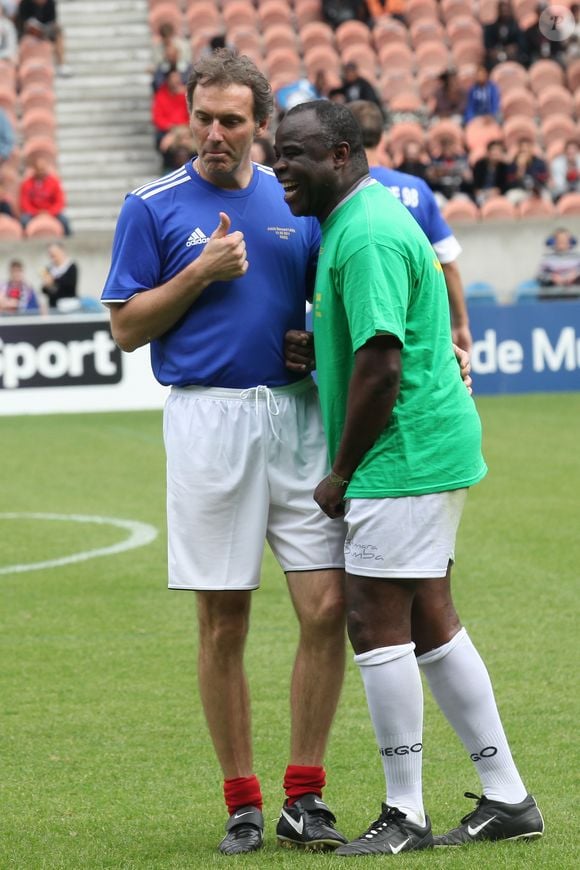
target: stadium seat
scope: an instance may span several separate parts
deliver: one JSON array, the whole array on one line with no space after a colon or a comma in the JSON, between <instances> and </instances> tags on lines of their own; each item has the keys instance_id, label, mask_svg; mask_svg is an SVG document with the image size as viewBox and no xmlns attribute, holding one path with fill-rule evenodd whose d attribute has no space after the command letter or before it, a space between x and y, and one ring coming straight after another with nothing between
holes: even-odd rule
<instances>
[{"instance_id":1,"label":"stadium seat","mask_svg":"<svg viewBox=\"0 0 580 870\"><path fill-rule=\"evenodd\" d=\"M481 40L470 38L454 41L451 46L451 54L453 61L453 65L458 68L467 64L473 64L477 66L482 63L484 55L484 48Z\"/></svg>"},{"instance_id":2,"label":"stadium seat","mask_svg":"<svg viewBox=\"0 0 580 870\"><path fill-rule=\"evenodd\" d=\"M509 118L503 125L503 137L505 145L508 150L516 146L521 139L530 139L535 143L537 140L538 132L536 124L534 120L528 117L521 115L517 115Z\"/></svg>"},{"instance_id":3,"label":"stadium seat","mask_svg":"<svg viewBox=\"0 0 580 870\"><path fill-rule=\"evenodd\" d=\"M541 59L531 65L528 72L530 86L533 92L539 97L542 90L551 85L564 85L564 72L561 66L555 61L548 59Z\"/></svg>"},{"instance_id":4,"label":"stadium seat","mask_svg":"<svg viewBox=\"0 0 580 870\"><path fill-rule=\"evenodd\" d=\"M394 124L388 132L388 143L392 151L402 151L405 145L410 142L414 142L423 147L425 140L425 134L421 125L413 121L401 121Z\"/></svg>"},{"instance_id":5,"label":"stadium seat","mask_svg":"<svg viewBox=\"0 0 580 870\"><path fill-rule=\"evenodd\" d=\"M514 301L519 304L538 302L540 286L537 280L533 279L527 279L518 283L514 289L513 293Z\"/></svg>"},{"instance_id":6,"label":"stadium seat","mask_svg":"<svg viewBox=\"0 0 580 870\"><path fill-rule=\"evenodd\" d=\"M191 54L192 61L197 61L200 56L206 51L211 38L216 35L216 28L213 26L197 28L191 35L189 39L189 43ZM228 31L227 38L229 44L234 44L230 37L230 33Z\"/></svg>"},{"instance_id":7,"label":"stadium seat","mask_svg":"<svg viewBox=\"0 0 580 870\"><path fill-rule=\"evenodd\" d=\"M312 22L308 22L299 30L298 34L302 48L304 54L311 49L325 43L334 47L334 32L328 23L317 21Z\"/></svg>"},{"instance_id":8,"label":"stadium seat","mask_svg":"<svg viewBox=\"0 0 580 870\"><path fill-rule=\"evenodd\" d=\"M322 21L322 0L295 0L294 5L294 15L297 27L300 29L307 23L314 21Z\"/></svg>"},{"instance_id":9,"label":"stadium seat","mask_svg":"<svg viewBox=\"0 0 580 870\"><path fill-rule=\"evenodd\" d=\"M466 145L469 151L479 148L485 148L490 141L504 139L502 128L496 121L488 117L475 117L465 125L464 132Z\"/></svg>"},{"instance_id":10,"label":"stadium seat","mask_svg":"<svg viewBox=\"0 0 580 870\"><path fill-rule=\"evenodd\" d=\"M372 31L372 37L374 46L377 52L381 49L383 45L395 43L408 45L409 41L409 31L402 22L385 16L377 20Z\"/></svg>"},{"instance_id":11,"label":"stadium seat","mask_svg":"<svg viewBox=\"0 0 580 870\"><path fill-rule=\"evenodd\" d=\"M58 219L47 213L41 213L31 218L24 231L25 238L61 238L64 234L64 230L62 225Z\"/></svg>"},{"instance_id":12,"label":"stadium seat","mask_svg":"<svg viewBox=\"0 0 580 870\"><path fill-rule=\"evenodd\" d=\"M258 22L256 11L250 0L237 0L224 8L222 15L225 25L228 30L233 28L240 27L257 28Z\"/></svg>"},{"instance_id":13,"label":"stadium seat","mask_svg":"<svg viewBox=\"0 0 580 870\"><path fill-rule=\"evenodd\" d=\"M536 217L552 217L557 213L554 205L550 200L535 196L532 196L520 203L517 207L519 217L523 218Z\"/></svg>"},{"instance_id":14,"label":"stadium seat","mask_svg":"<svg viewBox=\"0 0 580 870\"><path fill-rule=\"evenodd\" d=\"M433 0L407 0L405 11L405 18L409 27L418 20L423 19L432 19L439 20L439 11L437 3Z\"/></svg>"},{"instance_id":15,"label":"stadium seat","mask_svg":"<svg viewBox=\"0 0 580 870\"><path fill-rule=\"evenodd\" d=\"M409 32L412 46L415 48L425 42L437 41L444 45L445 37L445 31L440 22L435 19L419 19L409 28Z\"/></svg>"},{"instance_id":16,"label":"stadium seat","mask_svg":"<svg viewBox=\"0 0 580 870\"><path fill-rule=\"evenodd\" d=\"M452 225L457 224L475 223L479 221L479 210L477 206L472 200L459 198L452 200L445 204L441 211L442 215L446 221Z\"/></svg>"},{"instance_id":17,"label":"stadium seat","mask_svg":"<svg viewBox=\"0 0 580 870\"><path fill-rule=\"evenodd\" d=\"M551 115L541 122L540 131L544 145L546 148L554 142L559 140L566 141L570 139L576 139L578 136L578 131L575 123L569 115L561 114Z\"/></svg>"},{"instance_id":18,"label":"stadium seat","mask_svg":"<svg viewBox=\"0 0 580 870\"><path fill-rule=\"evenodd\" d=\"M514 87L527 87L528 83L528 73L524 66L514 61L506 61L499 64L493 68L490 74L490 79L498 85L502 96L510 89Z\"/></svg>"},{"instance_id":19,"label":"stadium seat","mask_svg":"<svg viewBox=\"0 0 580 870\"><path fill-rule=\"evenodd\" d=\"M379 62L383 70L413 71L415 67L415 58L413 53L407 45L403 44L385 43L379 50Z\"/></svg>"},{"instance_id":20,"label":"stadium seat","mask_svg":"<svg viewBox=\"0 0 580 870\"><path fill-rule=\"evenodd\" d=\"M36 39L36 37L24 35L21 39L18 46L18 62L20 64L32 58L41 60L52 64L53 60L53 48L49 40Z\"/></svg>"},{"instance_id":21,"label":"stadium seat","mask_svg":"<svg viewBox=\"0 0 580 870\"><path fill-rule=\"evenodd\" d=\"M19 65L17 72L18 86L21 91L35 83L45 85L52 84L54 79L54 66L52 62L39 58L31 58Z\"/></svg>"},{"instance_id":22,"label":"stadium seat","mask_svg":"<svg viewBox=\"0 0 580 870\"><path fill-rule=\"evenodd\" d=\"M401 70L396 68L388 69L383 68L379 79L378 86L381 98L388 108L392 99L398 94L407 92L414 89L415 85L415 80L411 71L405 69ZM420 96L424 99L423 94Z\"/></svg>"},{"instance_id":23,"label":"stadium seat","mask_svg":"<svg viewBox=\"0 0 580 870\"><path fill-rule=\"evenodd\" d=\"M284 24L288 25L292 25L292 13L286 0L266 0L257 7L258 20L262 29L263 30L276 25L280 25Z\"/></svg>"},{"instance_id":24,"label":"stadium seat","mask_svg":"<svg viewBox=\"0 0 580 870\"><path fill-rule=\"evenodd\" d=\"M55 95L54 90L50 85L46 86L38 83L34 83L19 93L19 101L21 109L23 115L34 109L41 109L54 111L55 103Z\"/></svg>"},{"instance_id":25,"label":"stadium seat","mask_svg":"<svg viewBox=\"0 0 580 870\"><path fill-rule=\"evenodd\" d=\"M266 54L264 59L266 68L271 77L275 77L283 73L290 76L289 82L301 77L301 61L296 49L286 48L280 48Z\"/></svg>"},{"instance_id":26,"label":"stadium seat","mask_svg":"<svg viewBox=\"0 0 580 870\"><path fill-rule=\"evenodd\" d=\"M19 221L8 215L0 214L0 241L20 241L23 237L23 230Z\"/></svg>"},{"instance_id":27,"label":"stadium seat","mask_svg":"<svg viewBox=\"0 0 580 870\"><path fill-rule=\"evenodd\" d=\"M482 281L473 281L464 286L465 297L468 304L498 304L498 294L496 288L490 282Z\"/></svg>"},{"instance_id":28,"label":"stadium seat","mask_svg":"<svg viewBox=\"0 0 580 870\"><path fill-rule=\"evenodd\" d=\"M312 80L317 73L321 70L334 74L340 74L342 66L339 55L333 47L327 44L321 44L305 53L303 59L307 75Z\"/></svg>"},{"instance_id":29,"label":"stadium seat","mask_svg":"<svg viewBox=\"0 0 580 870\"><path fill-rule=\"evenodd\" d=\"M255 28L241 27L237 27L227 31L226 39L227 43L233 46L239 53L248 55L252 58L263 58L263 43L259 33Z\"/></svg>"},{"instance_id":30,"label":"stadium seat","mask_svg":"<svg viewBox=\"0 0 580 870\"><path fill-rule=\"evenodd\" d=\"M278 48L290 48L297 51L297 44L296 33L290 25L286 24L278 24L266 28L263 33L263 41L264 51L266 54Z\"/></svg>"},{"instance_id":31,"label":"stadium seat","mask_svg":"<svg viewBox=\"0 0 580 870\"><path fill-rule=\"evenodd\" d=\"M377 58L374 51L371 46L358 43L345 46L340 53L341 60L343 64L351 62L356 63L360 73L364 77L370 80L371 84L376 84L377 76Z\"/></svg>"},{"instance_id":32,"label":"stadium seat","mask_svg":"<svg viewBox=\"0 0 580 870\"><path fill-rule=\"evenodd\" d=\"M337 47L340 51L353 44L361 44L370 46L372 41L370 28L361 21L353 20L347 20L338 25L335 31L335 39Z\"/></svg>"},{"instance_id":33,"label":"stadium seat","mask_svg":"<svg viewBox=\"0 0 580 870\"><path fill-rule=\"evenodd\" d=\"M449 51L445 44L441 42L431 41L422 43L415 48L415 53L418 69L422 71L429 70L435 74L439 74L448 70L450 65L450 56Z\"/></svg>"},{"instance_id":34,"label":"stadium seat","mask_svg":"<svg viewBox=\"0 0 580 870\"><path fill-rule=\"evenodd\" d=\"M0 107L11 117L16 117L16 103L17 99L16 90L9 85L7 86L2 82L0 85Z\"/></svg>"},{"instance_id":35,"label":"stadium seat","mask_svg":"<svg viewBox=\"0 0 580 870\"><path fill-rule=\"evenodd\" d=\"M192 5L187 6L185 13L185 17L187 24L188 32L193 35L198 30L212 27L216 34L223 26L223 20L219 11L211 0L200 0Z\"/></svg>"},{"instance_id":36,"label":"stadium seat","mask_svg":"<svg viewBox=\"0 0 580 870\"><path fill-rule=\"evenodd\" d=\"M572 192L563 195L556 204L556 211L558 215L566 216L569 215L580 215L580 192Z\"/></svg>"},{"instance_id":37,"label":"stadium seat","mask_svg":"<svg viewBox=\"0 0 580 870\"><path fill-rule=\"evenodd\" d=\"M55 140L47 136L34 135L24 141L22 148L23 159L27 163L37 156L41 156L47 159L52 166L56 165L57 151Z\"/></svg>"},{"instance_id":38,"label":"stadium seat","mask_svg":"<svg viewBox=\"0 0 580 870\"><path fill-rule=\"evenodd\" d=\"M157 4L152 7L149 12L149 26L154 34L158 34L160 27L164 24L171 24L175 29L176 33L182 35L184 20L180 9L177 4L166 0L166 2Z\"/></svg>"},{"instance_id":39,"label":"stadium seat","mask_svg":"<svg viewBox=\"0 0 580 870\"><path fill-rule=\"evenodd\" d=\"M473 4L472 0L440 0L440 6L442 19L447 23L457 17L462 17L471 16L473 13Z\"/></svg>"},{"instance_id":40,"label":"stadium seat","mask_svg":"<svg viewBox=\"0 0 580 870\"><path fill-rule=\"evenodd\" d=\"M449 39L452 44L457 41L462 41L466 39L475 40L482 43L482 27L479 21L470 14L466 15L459 15L451 18L446 25L446 29Z\"/></svg>"},{"instance_id":41,"label":"stadium seat","mask_svg":"<svg viewBox=\"0 0 580 870\"><path fill-rule=\"evenodd\" d=\"M482 25L493 23L497 17L498 0L480 0L478 7L478 18Z\"/></svg>"},{"instance_id":42,"label":"stadium seat","mask_svg":"<svg viewBox=\"0 0 580 870\"><path fill-rule=\"evenodd\" d=\"M411 89L406 91L402 91L398 94L392 97L389 102L389 111L394 114L420 114L424 109L424 105L423 101L416 90Z\"/></svg>"},{"instance_id":43,"label":"stadium seat","mask_svg":"<svg viewBox=\"0 0 580 870\"><path fill-rule=\"evenodd\" d=\"M572 116L574 113L574 100L572 95L563 85L549 85L538 92L538 112L541 119L543 120L552 115L563 114Z\"/></svg>"},{"instance_id":44,"label":"stadium seat","mask_svg":"<svg viewBox=\"0 0 580 870\"><path fill-rule=\"evenodd\" d=\"M23 115L21 121L21 129L25 139L34 135L47 136L54 138L56 134L56 119L53 111L47 109L33 108L26 111Z\"/></svg>"},{"instance_id":45,"label":"stadium seat","mask_svg":"<svg viewBox=\"0 0 580 870\"><path fill-rule=\"evenodd\" d=\"M580 58L575 58L577 59L570 60L567 66L566 73L566 82L570 91L573 93L577 91L580 86Z\"/></svg>"},{"instance_id":46,"label":"stadium seat","mask_svg":"<svg viewBox=\"0 0 580 870\"><path fill-rule=\"evenodd\" d=\"M449 119L441 119L433 124L426 132L426 140L429 150L437 152L443 139L452 139L456 147L463 149L465 145L464 132L462 127L457 123Z\"/></svg>"},{"instance_id":47,"label":"stadium seat","mask_svg":"<svg viewBox=\"0 0 580 870\"><path fill-rule=\"evenodd\" d=\"M524 116L534 120L537 114L537 104L536 99L532 92L526 88L520 87L515 87L507 92L502 98L501 103L501 110L504 121L516 116Z\"/></svg>"},{"instance_id":48,"label":"stadium seat","mask_svg":"<svg viewBox=\"0 0 580 870\"><path fill-rule=\"evenodd\" d=\"M480 209L481 221L496 220L515 220L517 216L517 211L512 202L503 196L496 196L489 199L481 205Z\"/></svg>"}]
</instances>

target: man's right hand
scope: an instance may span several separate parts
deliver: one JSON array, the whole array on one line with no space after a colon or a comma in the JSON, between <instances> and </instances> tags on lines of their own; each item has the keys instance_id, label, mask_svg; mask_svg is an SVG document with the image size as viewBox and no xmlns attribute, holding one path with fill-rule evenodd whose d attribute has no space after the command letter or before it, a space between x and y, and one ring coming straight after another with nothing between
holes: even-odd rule
<instances>
[{"instance_id":1,"label":"man's right hand","mask_svg":"<svg viewBox=\"0 0 580 870\"><path fill-rule=\"evenodd\" d=\"M246 256L246 249L243 232L237 231L227 234L232 222L225 212L220 212L220 220L218 226L211 235L200 257L195 262L209 284L218 281L227 281L244 275L249 266Z\"/></svg>"}]
</instances>

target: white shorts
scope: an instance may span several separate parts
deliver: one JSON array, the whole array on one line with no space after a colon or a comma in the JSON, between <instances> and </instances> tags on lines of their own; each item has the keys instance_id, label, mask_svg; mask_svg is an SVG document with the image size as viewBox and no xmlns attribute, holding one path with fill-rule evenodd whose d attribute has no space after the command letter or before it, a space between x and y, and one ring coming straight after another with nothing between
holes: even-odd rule
<instances>
[{"instance_id":1,"label":"white shorts","mask_svg":"<svg viewBox=\"0 0 580 870\"><path fill-rule=\"evenodd\" d=\"M284 572L343 568L345 526L341 519L331 520L323 514L312 498L316 485L329 471L316 386L310 377L291 386L271 390L263 386L242 390L198 387L172 388L164 409L164 435L167 458L167 508L170 588L201 590L242 590L258 588L264 546L266 539Z\"/></svg>"},{"instance_id":2,"label":"white shorts","mask_svg":"<svg viewBox=\"0 0 580 870\"><path fill-rule=\"evenodd\" d=\"M347 499L345 517L347 528L345 547L345 569L350 574L380 578L403 579L439 578L446 576L449 561L453 561L456 536L468 490L464 489L409 497L374 499Z\"/></svg>"}]
</instances>

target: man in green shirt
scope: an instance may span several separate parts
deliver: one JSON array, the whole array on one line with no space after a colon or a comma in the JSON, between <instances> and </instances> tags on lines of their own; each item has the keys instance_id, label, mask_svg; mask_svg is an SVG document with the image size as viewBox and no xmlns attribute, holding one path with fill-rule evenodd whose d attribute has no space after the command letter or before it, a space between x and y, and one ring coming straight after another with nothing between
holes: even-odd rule
<instances>
[{"instance_id":1,"label":"man in green shirt","mask_svg":"<svg viewBox=\"0 0 580 870\"><path fill-rule=\"evenodd\" d=\"M468 488L487 473L481 450L481 427L474 403L463 385L452 349L447 296L440 266L426 238L406 209L381 185L370 178L359 125L347 108L324 100L301 104L287 113L276 132L277 161L273 169L285 190L285 200L295 215L315 215L321 222L322 236L314 299L314 336L321 404L332 472L318 484L313 497L325 513L346 523L345 561L348 632L362 676L387 783L387 797L380 815L358 839L338 848L337 855L394 854L440 845L452 846L471 841L537 837L543 835L543 818L515 768L496 705L487 670L460 622L451 597L450 576L456 534ZM419 667L423 671L439 705L465 745L481 779L483 792L474 811L450 832L434 839L423 807L421 774L423 700Z\"/></svg>"}]
</instances>

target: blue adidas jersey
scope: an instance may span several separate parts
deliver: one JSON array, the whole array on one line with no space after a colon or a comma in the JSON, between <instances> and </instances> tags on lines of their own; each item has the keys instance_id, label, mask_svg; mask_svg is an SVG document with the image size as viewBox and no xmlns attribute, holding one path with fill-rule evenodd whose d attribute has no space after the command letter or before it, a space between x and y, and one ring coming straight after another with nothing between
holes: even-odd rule
<instances>
[{"instance_id":1,"label":"blue adidas jersey","mask_svg":"<svg viewBox=\"0 0 580 870\"><path fill-rule=\"evenodd\" d=\"M432 245L453 236L453 232L442 216L439 208L431 190L424 180L415 176L380 166L372 166L369 171L372 177L391 190L394 196L400 200L413 216L419 224Z\"/></svg>"},{"instance_id":2,"label":"blue adidas jersey","mask_svg":"<svg viewBox=\"0 0 580 870\"><path fill-rule=\"evenodd\" d=\"M319 224L312 218L295 218L284 201L283 190L270 168L255 164L251 184L243 190L222 190L200 178L190 162L171 174L139 188L128 195L121 210L113 242L112 263L102 295L103 302L122 302L170 280L201 254L210 235L218 225L220 210L231 218L231 232L238 230L244 232L249 268L245 275L232 281L211 283L176 325L151 344L152 369L158 381L165 385L200 385L242 389L263 384L274 388L301 379L289 372L284 363L283 342L287 329L305 329L305 298L311 293L320 241Z\"/></svg>"}]
</instances>

